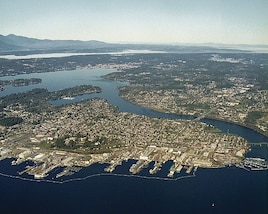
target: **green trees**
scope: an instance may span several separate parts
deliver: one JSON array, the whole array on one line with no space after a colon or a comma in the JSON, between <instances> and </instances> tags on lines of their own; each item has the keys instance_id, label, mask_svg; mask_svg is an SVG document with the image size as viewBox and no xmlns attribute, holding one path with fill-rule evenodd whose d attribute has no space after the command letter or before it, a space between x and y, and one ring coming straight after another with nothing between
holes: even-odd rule
<instances>
[{"instance_id":1,"label":"green trees","mask_svg":"<svg viewBox=\"0 0 268 214\"><path fill-rule=\"evenodd\" d=\"M67 150L72 149L70 150L75 149L77 148L76 142L72 140L70 140L67 144L66 141L66 137L62 137L64 138L60 138L56 139L55 144L54 144L56 148L63 149L69 149Z\"/></svg>"},{"instance_id":2,"label":"green trees","mask_svg":"<svg viewBox=\"0 0 268 214\"><path fill-rule=\"evenodd\" d=\"M55 147L60 148L66 148L67 146L65 143L65 142L64 138L60 138L56 139L55 143Z\"/></svg>"},{"instance_id":3,"label":"green trees","mask_svg":"<svg viewBox=\"0 0 268 214\"><path fill-rule=\"evenodd\" d=\"M0 121L0 125L3 126L12 126L20 123L23 122L23 119L19 117L8 117L4 118L1 118Z\"/></svg>"},{"instance_id":4,"label":"green trees","mask_svg":"<svg viewBox=\"0 0 268 214\"><path fill-rule=\"evenodd\" d=\"M252 123L253 125L256 124L256 120L257 120L263 117L264 113L259 111L252 111L254 112L249 112L245 120L246 123L251 125Z\"/></svg>"}]
</instances>

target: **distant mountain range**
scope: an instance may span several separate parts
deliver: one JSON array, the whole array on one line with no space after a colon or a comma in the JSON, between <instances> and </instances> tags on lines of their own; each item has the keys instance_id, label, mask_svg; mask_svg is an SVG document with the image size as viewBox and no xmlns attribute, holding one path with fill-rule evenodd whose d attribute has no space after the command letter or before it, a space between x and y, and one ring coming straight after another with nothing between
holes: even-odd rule
<instances>
[{"instance_id":1,"label":"distant mountain range","mask_svg":"<svg viewBox=\"0 0 268 214\"><path fill-rule=\"evenodd\" d=\"M230 52L246 52L262 48L268 49L268 45L262 46L238 45L232 45L214 44L214 43L195 45L197 44L175 44L171 45L149 44L119 44L107 43L99 41L93 40L88 41L72 40L54 40L42 39L30 38L22 36L19 36L12 34L5 36L0 34L0 54L8 54L10 53L15 54L36 53L45 53L68 52L114 52L128 49L145 50L143 49L157 51L176 52L183 53L187 52L192 53L208 53L215 52L219 53Z\"/></svg>"},{"instance_id":2,"label":"distant mountain range","mask_svg":"<svg viewBox=\"0 0 268 214\"><path fill-rule=\"evenodd\" d=\"M52 40L44 39L44 40L19 36L12 34L6 36L0 35L0 49L2 52L4 51L35 50L53 50L58 49L62 50L83 49L88 49L105 48L110 47L113 45L107 43L93 40L91 41L68 40Z\"/></svg>"}]
</instances>

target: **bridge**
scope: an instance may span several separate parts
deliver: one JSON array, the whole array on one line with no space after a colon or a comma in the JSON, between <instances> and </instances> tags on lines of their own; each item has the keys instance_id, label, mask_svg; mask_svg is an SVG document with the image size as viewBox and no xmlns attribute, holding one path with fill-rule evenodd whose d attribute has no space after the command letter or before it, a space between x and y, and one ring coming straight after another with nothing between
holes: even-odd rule
<instances>
[{"instance_id":1,"label":"bridge","mask_svg":"<svg viewBox=\"0 0 268 214\"><path fill-rule=\"evenodd\" d=\"M211 108L208 112L207 112L202 115L199 116L194 119L193 121L199 121L207 116L207 115L216 110L216 107Z\"/></svg>"}]
</instances>

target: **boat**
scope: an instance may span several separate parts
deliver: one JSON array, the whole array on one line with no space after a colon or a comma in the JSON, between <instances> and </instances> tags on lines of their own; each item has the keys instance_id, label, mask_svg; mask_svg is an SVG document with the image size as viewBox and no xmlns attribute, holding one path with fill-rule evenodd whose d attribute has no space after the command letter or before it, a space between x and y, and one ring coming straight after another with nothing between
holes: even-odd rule
<instances>
[{"instance_id":1,"label":"boat","mask_svg":"<svg viewBox=\"0 0 268 214\"><path fill-rule=\"evenodd\" d=\"M61 99L68 100L74 100L76 98L72 97L64 97Z\"/></svg>"},{"instance_id":2,"label":"boat","mask_svg":"<svg viewBox=\"0 0 268 214\"><path fill-rule=\"evenodd\" d=\"M249 171L254 170L254 171L259 170L268 170L268 164L266 160L261 158L245 158L241 163L237 164L236 163L236 167L242 168Z\"/></svg>"}]
</instances>

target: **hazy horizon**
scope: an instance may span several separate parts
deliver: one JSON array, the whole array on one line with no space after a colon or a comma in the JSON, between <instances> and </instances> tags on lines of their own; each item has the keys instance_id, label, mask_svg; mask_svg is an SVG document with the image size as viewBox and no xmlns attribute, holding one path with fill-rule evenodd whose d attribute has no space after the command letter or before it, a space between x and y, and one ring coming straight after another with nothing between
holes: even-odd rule
<instances>
[{"instance_id":1,"label":"hazy horizon","mask_svg":"<svg viewBox=\"0 0 268 214\"><path fill-rule=\"evenodd\" d=\"M59 0L36 1L32 0L27 0L23 1L17 0L2 0L0 4L0 34L4 35L13 34L32 38L58 40L79 40L86 41L95 40L111 43L154 44L208 44L239 45L243 44L250 45L268 45L268 16L267 12L268 6L268 1L264 0L257 0L255 1L247 0L150 0L146 1L138 0L137 1L119 0L108 1L104 0L92 0L90 1L82 0L63 2Z\"/></svg>"},{"instance_id":2,"label":"hazy horizon","mask_svg":"<svg viewBox=\"0 0 268 214\"><path fill-rule=\"evenodd\" d=\"M237 44L219 43L213 42L195 43L184 43L180 42L174 43L163 43L145 42L129 42L125 41L121 42L109 42L95 39L93 40L89 40L71 39L63 39L65 38L59 39L54 39L42 38L30 37L23 35L19 35L12 33L8 33L10 34L0 34L0 35L4 36L8 36L12 35L20 37L24 37L32 39L58 41L74 41L91 42L89 41L103 42L109 44L123 44L146 45L175 45L194 46L212 46L210 47L217 46L222 46L226 47L230 46L231 47L242 46L257 47L261 48L262 47L267 48L268 46L268 44Z\"/></svg>"}]
</instances>

